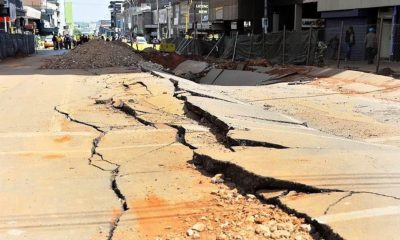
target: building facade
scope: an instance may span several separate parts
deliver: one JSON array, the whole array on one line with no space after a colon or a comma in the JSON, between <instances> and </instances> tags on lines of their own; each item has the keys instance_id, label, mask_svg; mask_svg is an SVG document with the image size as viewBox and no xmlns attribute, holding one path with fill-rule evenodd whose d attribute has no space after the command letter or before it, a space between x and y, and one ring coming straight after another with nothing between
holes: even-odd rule
<instances>
[{"instance_id":1,"label":"building facade","mask_svg":"<svg viewBox=\"0 0 400 240\"><path fill-rule=\"evenodd\" d=\"M354 29L356 42L353 49L352 58L354 60L363 60L365 57L364 40L369 28L374 28L378 33L382 30L381 54L381 58L400 60L400 48L399 50L400 34L399 22L400 18L399 13L400 0L381 0L377 1L367 0L360 1L352 0L338 0L334 1L324 0L318 0L318 9L325 21L326 26L325 37L327 41L335 36L340 35L340 26L343 21L345 31L351 27ZM380 29L380 19L384 20L383 21L382 29Z\"/></svg>"},{"instance_id":2,"label":"building facade","mask_svg":"<svg viewBox=\"0 0 400 240\"><path fill-rule=\"evenodd\" d=\"M124 9L123 14L125 35L138 36L145 36L149 42L153 38L159 38L163 39L175 36L183 36L186 34L195 34L199 35L204 34L210 30L209 15L209 1L207 0L151 0L126 0L124 3Z\"/></svg>"},{"instance_id":3,"label":"building facade","mask_svg":"<svg viewBox=\"0 0 400 240\"><path fill-rule=\"evenodd\" d=\"M1 0L0 3L0 31L10 32L14 32L19 29L23 28L24 22L23 16L25 15L25 10L23 9L23 5L22 0Z\"/></svg>"},{"instance_id":4,"label":"building facade","mask_svg":"<svg viewBox=\"0 0 400 240\"><path fill-rule=\"evenodd\" d=\"M231 0L209 0L209 17L212 24L212 29L216 31L220 31L226 34L237 31L241 34L259 34L261 33L281 31L284 27L288 30L300 30L310 27L310 23L320 22L321 15L317 10L317 0Z\"/></svg>"},{"instance_id":5,"label":"building facade","mask_svg":"<svg viewBox=\"0 0 400 240\"><path fill-rule=\"evenodd\" d=\"M24 18L23 29L25 30L32 31L40 35L51 35L54 33L58 33L62 28L61 13L59 8L61 0L30 0L24 2L24 6L25 12L23 18ZM38 18L38 11L40 14L40 18Z\"/></svg>"}]
</instances>

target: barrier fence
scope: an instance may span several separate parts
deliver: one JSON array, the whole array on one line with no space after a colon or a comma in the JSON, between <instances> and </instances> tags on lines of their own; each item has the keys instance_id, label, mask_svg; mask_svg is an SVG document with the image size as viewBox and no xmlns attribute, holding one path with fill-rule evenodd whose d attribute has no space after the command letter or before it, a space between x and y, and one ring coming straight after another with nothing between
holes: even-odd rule
<instances>
[{"instance_id":1,"label":"barrier fence","mask_svg":"<svg viewBox=\"0 0 400 240\"><path fill-rule=\"evenodd\" d=\"M21 54L26 55L35 53L35 39L34 35L30 34L17 34L1 33L0 31L0 59L4 59L4 58L16 56L17 54Z\"/></svg>"},{"instance_id":2,"label":"barrier fence","mask_svg":"<svg viewBox=\"0 0 400 240\"><path fill-rule=\"evenodd\" d=\"M176 44L176 51L181 54L188 55L193 55L210 56L227 59L236 60L246 60L260 58L265 58L275 64L313 64L316 49L318 32L317 30L306 30L304 31L285 31L274 33L255 35L240 35L234 34L231 36L224 36L219 40L211 41L195 39L175 38L165 40L167 42Z\"/></svg>"}]
</instances>

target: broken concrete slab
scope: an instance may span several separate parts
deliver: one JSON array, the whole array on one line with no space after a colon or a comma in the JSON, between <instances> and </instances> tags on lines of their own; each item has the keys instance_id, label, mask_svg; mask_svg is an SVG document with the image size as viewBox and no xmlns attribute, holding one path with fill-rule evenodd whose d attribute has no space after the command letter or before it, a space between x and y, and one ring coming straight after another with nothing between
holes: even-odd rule
<instances>
[{"instance_id":1,"label":"broken concrete slab","mask_svg":"<svg viewBox=\"0 0 400 240\"><path fill-rule=\"evenodd\" d=\"M204 84L216 85L225 86L248 86L267 85L279 83L284 82L288 82L293 81L293 78L289 78L292 76L297 75L297 71L293 70L285 69L279 69L260 67L263 70L251 72L253 71L230 70L212 69L206 76L201 79L199 83ZM303 78L306 76L302 76Z\"/></svg>"},{"instance_id":2,"label":"broken concrete slab","mask_svg":"<svg viewBox=\"0 0 400 240\"><path fill-rule=\"evenodd\" d=\"M215 81L220 75L225 70L221 69L211 69L207 74L207 75L200 79L199 82L201 84L203 84L212 85Z\"/></svg>"},{"instance_id":3,"label":"broken concrete slab","mask_svg":"<svg viewBox=\"0 0 400 240\"><path fill-rule=\"evenodd\" d=\"M3 165L0 171L0 181L2 185L0 197L0 205L5 206L0 212L1 221L0 226L0 239L48 239L50 231L52 237L60 240L74 239L78 236L83 239L104 239L108 237L110 225L114 220L115 211L119 211L120 207L119 201L115 196L110 186L110 174L99 170L88 164L88 159L92 145L92 135L83 136L74 135L70 138L64 138L53 145L46 146L41 144L42 138L34 138L26 137L13 146L20 152L10 149L1 149L0 160ZM56 134L46 136L51 139L62 139ZM32 145L38 145L33 150Z\"/></svg>"},{"instance_id":4,"label":"broken concrete slab","mask_svg":"<svg viewBox=\"0 0 400 240\"><path fill-rule=\"evenodd\" d=\"M70 104L66 104L61 106L56 106L55 110L62 114L67 118L73 121L77 121L79 123L105 131L110 128L127 127L139 127L143 125L133 118L127 116L119 111L114 109L109 105L95 104L95 102L85 101L87 102L82 102ZM103 118L99 118L99 114L105 117Z\"/></svg>"},{"instance_id":5,"label":"broken concrete slab","mask_svg":"<svg viewBox=\"0 0 400 240\"><path fill-rule=\"evenodd\" d=\"M166 73L158 71L151 72L155 75L168 80L172 81L175 85L177 89L175 90L180 90L185 91L195 96L200 96L209 98L218 99L229 102L233 102L240 103L241 101L223 94L219 91L211 86L203 85L198 84L192 81Z\"/></svg>"},{"instance_id":6,"label":"broken concrete slab","mask_svg":"<svg viewBox=\"0 0 400 240\"><path fill-rule=\"evenodd\" d=\"M174 72L176 75L189 74L189 73L194 74L198 74L206 70L209 65L207 62L198 61L190 60L186 60L180 64L175 68Z\"/></svg>"},{"instance_id":7,"label":"broken concrete slab","mask_svg":"<svg viewBox=\"0 0 400 240\"><path fill-rule=\"evenodd\" d=\"M371 192L396 197L400 197L400 192L397 183L393 183L389 180L396 177L398 173L397 168L397 157L400 151L399 148L376 145L367 145L363 148L358 148L352 149L350 142L347 149L311 149L307 148L279 149L270 149L259 147L234 147L235 152L215 150L211 149L200 149L195 151L198 160L211 168L210 170L215 171L214 167L220 171L231 165L236 167L247 174L258 176L254 183L247 183L250 189L259 188L267 188L265 185L272 187L280 187L284 186L288 189L314 189L335 191L339 190L363 192ZM226 173L229 174L240 174L238 173Z\"/></svg>"},{"instance_id":8,"label":"broken concrete slab","mask_svg":"<svg viewBox=\"0 0 400 240\"><path fill-rule=\"evenodd\" d=\"M105 158L120 165L117 178L118 188L124 195L127 200L127 209L119 220L118 225L113 235L113 239L140 239L149 238L144 234L153 228L147 225L152 219L157 218L169 219L174 218L171 214L178 217L180 211L176 210L176 206L181 206L182 215L192 214L198 210L191 207L186 209L185 205L192 206L194 202L200 202L205 193L197 190L195 186L199 184L196 178L186 171L187 167L187 162L192 159L192 151L188 148L177 141L177 130L173 128L167 129L139 129L136 131L113 131L106 135L99 144L97 151ZM146 214L142 214L145 210Z\"/></svg>"},{"instance_id":9,"label":"broken concrete slab","mask_svg":"<svg viewBox=\"0 0 400 240\"><path fill-rule=\"evenodd\" d=\"M184 131L184 136L183 136L186 143L195 148L199 148L209 146L216 146L220 145L220 144L216 136L211 132L209 128L198 124L182 124L178 127L181 127Z\"/></svg>"},{"instance_id":10,"label":"broken concrete slab","mask_svg":"<svg viewBox=\"0 0 400 240\"><path fill-rule=\"evenodd\" d=\"M346 148L352 145L352 149L362 149L371 145L361 141L357 141L330 135L324 133L311 128L308 128L303 126L295 125L270 124L265 126L262 128L256 128L248 127L245 129L233 129L228 132L227 137L238 146L242 145L247 146L270 146L289 148L297 148L336 149Z\"/></svg>"},{"instance_id":11,"label":"broken concrete slab","mask_svg":"<svg viewBox=\"0 0 400 240\"><path fill-rule=\"evenodd\" d=\"M255 71L255 72L262 73L266 73L272 70L273 68L274 67L270 67L256 66L246 66L249 68Z\"/></svg>"},{"instance_id":12,"label":"broken concrete slab","mask_svg":"<svg viewBox=\"0 0 400 240\"><path fill-rule=\"evenodd\" d=\"M234 70L224 70L214 82L213 85L228 86L256 86L269 79L268 75L255 72L244 71Z\"/></svg>"},{"instance_id":13,"label":"broken concrete slab","mask_svg":"<svg viewBox=\"0 0 400 240\"><path fill-rule=\"evenodd\" d=\"M400 200L398 199L366 193L359 193L343 192L341 193L302 194L297 194L280 197L278 201L281 205L298 213L305 214L314 220L321 224L327 225L336 233L345 239L397 239L400 232L396 223L400 223ZM385 226L385 231L382 231L382 226Z\"/></svg>"},{"instance_id":14,"label":"broken concrete slab","mask_svg":"<svg viewBox=\"0 0 400 240\"><path fill-rule=\"evenodd\" d=\"M242 103L232 103L215 99L206 98L194 96L188 96L186 99L186 107L191 111L203 117L209 118L209 121L223 128L227 131L231 128L242 129L253 127L255 128L264 126L269 124L298 125L302 125L303 123L287 116L264 109L258 106Z\"/></svg>"}]
</instances>

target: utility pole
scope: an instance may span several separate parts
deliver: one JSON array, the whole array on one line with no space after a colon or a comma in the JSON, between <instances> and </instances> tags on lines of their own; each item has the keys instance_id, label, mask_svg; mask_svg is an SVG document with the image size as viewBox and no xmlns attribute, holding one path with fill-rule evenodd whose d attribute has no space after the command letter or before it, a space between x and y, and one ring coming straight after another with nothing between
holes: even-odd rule
<instances>
[{"instance_id":1,"label":"utility pole","mask_svg":"<svg viewBox=\"0 0 400 240\"><path fill-rule=\"evenodd\" d=\"M267 34L268 32L268 0L264 0L264 17L263 21L264 29L264 34Z\"/></svg>"},{"instance_id":2,"label":"utility pole","mask_svg":"<svg viewBox=\"0 0 400 240\"><path fill-rule=\"evenodd\" d=\"M377 58L376 73L380 72L379 71L380 66L380 62L382 42L383 26L383 17L381 17L380 20L379 30L378 45Z\"/></svg>"},{"instance_id":3,"label":"utility pole","mask_svg":"<svg viewBox=\"0 0 400 240\"><path fill-rule=\"evenodd\" d=\"M343 40L344 23L342 20L341 25L339 44L337 55L337 66L336 66L339 70L340 65L341 51L341 47Z\"/></svg>"},{"instance_id":4,"label":"utility pole","mask_svg":"<svg viewBox=\"0 0 400 240\"><path fill-rule=\"evenodd\" d=\"M161 38L160 28L159 9L159 0L156 1L157 17L157 39L160 40Z\"/></svg>"},{"instance_id":5,"label":"utility pole","mask_svg":"<svg viewBox=\"0 0 400 240\"><path fill-rule=\"evenodd\" d=\"M168 27L168 38L172 37L171 36L171 21L170 14L173 15L171 3L170 1L167 9L167 13Z\"/></svg>"},{"instance_id":6,"label":"utility pole","mask_svg":"<svg viewBox=\"0 0 400 240\"><path fill-rule=\"evenodd\" d=\"M203 21L203 0L201 0L200 7L200 20L201 32L203 29L203 23L202 25Z\"/></svg>"},{"instance_id":7,"label":"utility pole","mask_svg":"<svg viewBox=\"0 0 400 240\"><path fill-rule=\"evenodd\" d=\"M188 0L187 12L186 17L186 34L188 34L189 30L190 13L191 3L192 5L192 0Z\"/></svg>"},{"instance_id":8,"label":"utility pole","mask_svg":"<svg viewBox=\"0 0 400 240\"><path fill-rule=\"evenodd\" d=\"M192 3L193 5L193 26L194 34L194 38L197 39L197 24L196 9L196 2Z\"/></svg>"}]
</instances>

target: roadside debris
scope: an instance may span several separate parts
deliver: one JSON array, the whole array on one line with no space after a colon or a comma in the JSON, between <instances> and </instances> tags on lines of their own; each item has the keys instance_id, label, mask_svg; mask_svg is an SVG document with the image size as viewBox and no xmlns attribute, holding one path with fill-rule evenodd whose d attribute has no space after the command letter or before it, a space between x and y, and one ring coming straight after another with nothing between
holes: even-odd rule
<instances>
[{"instance_id":1,"label":"roadside debris","mask_svg":"<svg viewBox=\"0 0 400 240\"><path fill-rule=\"evenodd\" d=\"M211 63L214 63L216 68L222 69L233 70L240 70L253 71L252 66L265 67L272 67L273 65L268 60L264 59L257 59L246 61L233 61L233 62L229 60L219 59L216 62L214 58Z\"/></svg>"},{"instance_id":2,"label":"roadside debris","mask_svg":"<svg viewBox=\"0 0 400 240\"><path fill-rule=\"evenodd\" d=\"M143 52L140 52L140 55L147 61L148 61L162 65L166 70L174 70L177 66L189 58L186 57L175 53L163 53L155 51L147 50Z\"/></svg>"},{"instance_id":3,"label":"roadside debris","mask_svg":"<svg viewBox=\"0 0 400 240\"><path fill-rule=\"evenodd\" d=\"M100 40L93 40L79 46L63 55L49 59L42 67L46 69L87 69L111 67L124 66L136 66L138 62L143 61L139 55L135 54L129 46L120 42L108 42Z\"/></svg>"},{"instance_id":4,"label":"roadside debris","mask_svg":"<svg viewBox=\"0 0 400 240\"><path fill-rule=\"evenodd\" d=\"M204 74L204 72L208 71L209 65L207 62L197 61L190 60L186 60L177 66L174 71L174 74L178 76L186 77L187 75L192 76L190 75L202 77Z\"/></svg>"},{"instance_id":5,"label":"roadside debris","mask_svg":"<svg viewBox=\"0 0 400 240\"><path fill-rule=\"evenodd\" d=\"M212 178L211 179L211 183L215 184L219 184L224 182L224 175L222 174L217 174Z\"/></svg>"},{"instance_id":6,"label":"roadside debris","mask_svg":"<svg viewBox=\"0 0 400 240\"><path fill-rule=\"evenodd\" d=\"M218 239L222 240L227 239L297 239L299 240L320 239L320 235L308 224L304 222L304 220L288 214L272 205L263 204L253 195L249 194L242 196L236 188L231 188L225 185L220 185L217 190L212 191L211 193L215 207L203 209L205 214L190 218L188 224L192 223L186 232L186 236L192 239Z\"/></svg>"}]
</instances>

